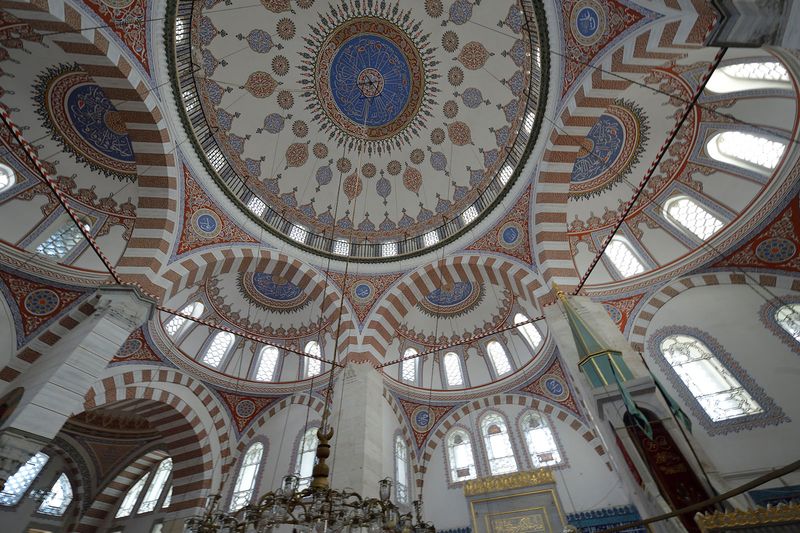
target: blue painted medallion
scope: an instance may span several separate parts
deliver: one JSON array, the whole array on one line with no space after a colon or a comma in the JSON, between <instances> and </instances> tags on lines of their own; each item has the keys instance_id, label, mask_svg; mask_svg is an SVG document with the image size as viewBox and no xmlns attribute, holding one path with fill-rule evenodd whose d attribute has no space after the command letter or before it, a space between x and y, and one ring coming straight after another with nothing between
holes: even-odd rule
<instances>
[{"instance_id":1,"label":"blue painted medallion","mask_svg":"<svg viewBox=\"0 0 800 533\"><path fill-rule=\"evenodd\" d=\"M571 176L571 182L580 183L593 179L609 169L617 160L624 145L625 130L621 122L615 117L604 113L590 130L586 138L593 143L593 151L578 158L575 162Z\"/></svg>"},{"instance_id":2,"label":"blue painted medallion","mask_svg":"<svg viewBox=\"0 0 800 533\"><path fill-rule=\"evenodd\" d=\"M355 124L373 127L384 126L395 120L405 108L409 101L411 89L411 71L406 57L395 43L379 35L364 34L353 37L342 44L333 57L330 69L330 87L333 98L340 111Z\"/></svg>"},{"instance_id":3,"label":"blue painted medallion","mask_svg":"<svg viewBox=\"0 0 800 533\"><path fill-rule=\"evenodd\" d=\"M563 394L564 388L562 384L557 380L553 378L550 378L545 381L545 385L547 389L551 394L555 396L559 396Z\"/></svg>"},{"instance_id":4,"label":"blue painted medallion","mask_svg":"<svg viewBox=\"0 0 800 533\"><path fill-rule=\"evenodd\" d=\"M238 285L246 299L261 309L281 313L288 313L296 311L308 305L311 301L308 294L304 292L302 288L290 281L269 273L258 272L254 273L240 273L238 280Z\"/></svg>"},{"instance_id":5,"label":"blue painted medallion","mask_svg":"<svg viewBox=\"0 0 800 533\"><path fill-rule=\"evenodd\" d=\"M596 33L599 27L599 17L597 12L591 7L584 7L578 11L578 14L576 20L576 27L579 33L584 37L591 37Z\"/></svg>"},{"instance_id":6,"label":"blue painted medallion","mask_svg":"<svg viewBox=\"0 0 800 533\"><path fill-rule=\"evenodd\" d=\"M466 281L462 282L456 282L451 286L449 291L442 288L437 289L428 294L425 298L432 304L441 307L448 307L455 306L465 301L472 294L473 286L471 282Z\"/></svg>"},{"instance_id":7,"label":"blue painted medallion","mask_svg":"<svg viewBox=\"0 0 800 533\"><path fill-rule=\"evenodd\" d=\"M135 162L132 145L128 136L126 126L119 113L99 86L92 84L78 85L68 95L66 105L71 122L81 137L95 149L114 159L127 162Z\"/></svg>"},{"instance_id":8,"label":"blue painted medallion","mask_svg":"<svg viewBox=\"0 0 800 533\"><path fill-rule=\"evenodd\" d=\"M507 244L512 244L516 241L519 236L519 231L515 226L510 226L505 228L502 233L502 237L503 241Z\"/></svg>"},{"instance_id":9,"label":"blue painted medallion","mask_svg":"<svg viewBox=\"0 0 800 533\"><path fill-rule=\"evenodd\" d=\"M212 215L208 214L201 214L197 219L197 224L199 228L203 231L208 233L212 233L216 230L217 226L217 221Z\"/></svg>"},{"instance_id":10,"label":"blue painted medallion","mask_svg":"<svg viewBox=\"0 0 800 533\"><path fill-rule=\"evenodd\" d=\"M362 298L368 298L371 293L371 289L369 285L361 283L355 287L355 293L357 297Z\"/></svg>"},{"instance_id":11,"label":"blue painted medallion","mask_svg":"<svg viewBox=\"0 0 800 533\"><path fill-rule=\"evenodd\" d=\"M426 428L430 422L430 413L426 410L418 410L416 413L414 418L415 424L421 428Z\"/></svg>"},{"instance_id":12,"label":"blue painted medallion","mask_svg":"<svg viewBox=\"0 0 800 533\"><path fill-rule=\"evenodd\" d=\"M272 274L264 273L254 273L252 278L253 286L261 295L272 300L281 301L290 301L295 299L302 293L302 289L298 286L290 282L286 281L279 283L275 281Z\"/></svg>"},{"instance_id":13,"label":"blue painted medallion","mask_svg":"<svg viewBox=\"0 0 800 533\"><path fill-rule=\"evenodd\" d=\"M431 292L422 299L418 305L421 310L430 316L436 316L452 318L472 311L482 300L483 291L481 284L463 281L448 284Z\"/></svg>"}]
</instances>

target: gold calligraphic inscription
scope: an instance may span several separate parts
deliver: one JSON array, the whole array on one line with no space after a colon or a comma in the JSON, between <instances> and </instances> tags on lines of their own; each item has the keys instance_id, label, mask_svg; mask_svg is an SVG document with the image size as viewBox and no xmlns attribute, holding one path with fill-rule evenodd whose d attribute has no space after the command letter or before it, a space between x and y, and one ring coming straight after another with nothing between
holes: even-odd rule
<instances>
[{"instance_id":1,"label":"gold calligraphic inscription","mask_svg":"<svg viewBox=\"0 0 800 533\"><path fill-rule=\"evenodd\" d=\"M695 521L703 532L711 532L719 530L726 530L732 527L771 525L795 523L800 522L800 504L784 504L772 507L747 510L736 510L723 513L718 512L705 514L698 513L695 517Z\"/></svg>"},{"instance_id":2,"label":"gold calligraphic inscription","mask_svg":"<svg viewBox=\"0 0 800 533\"><path fill-rule=\"evenodd\" d=\"M507 518L500 518L492 520L491 527L492 533L517 533L540 532L546 531L546 529L542 515L538 514Z\"/></svg>"},{"instance_id":3,"label":"gold calligraphic inscription","mask_svg":"<svg viewBox=\"0 0 800 533\"><path fill-rule=\"evenodd\" d=\"M538 470L527 471L466 481L464 485L464 492L465 496L470 496L513 489L530 487L547 483L554 483L553 473L548 469L536 469Z\"/></svg>"}]
</instances>

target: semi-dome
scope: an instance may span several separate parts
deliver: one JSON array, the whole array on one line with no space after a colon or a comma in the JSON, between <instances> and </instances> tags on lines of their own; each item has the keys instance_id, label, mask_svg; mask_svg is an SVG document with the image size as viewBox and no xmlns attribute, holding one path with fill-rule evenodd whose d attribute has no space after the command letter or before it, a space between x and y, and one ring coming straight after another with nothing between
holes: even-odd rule
<instances>
[{"instance_id":1,"label":"semi-dome","mask_svg":"<svg viewBox=\"0 0 800 533\"><path fill-rule=\"evenodd\" d=\"M176 3L173 75L183 122L209 173L242 210L274 233L306 250L361 260L384 261L418 254L456 238L492 210L516 179L536 139L546 95L548 60L544 16L541 6L529 1L455 2L446 10L441 2L306 2L294 7L288 2L271 1L244 17L224 3L183 0Z\"/></svg>"}]
</instances>

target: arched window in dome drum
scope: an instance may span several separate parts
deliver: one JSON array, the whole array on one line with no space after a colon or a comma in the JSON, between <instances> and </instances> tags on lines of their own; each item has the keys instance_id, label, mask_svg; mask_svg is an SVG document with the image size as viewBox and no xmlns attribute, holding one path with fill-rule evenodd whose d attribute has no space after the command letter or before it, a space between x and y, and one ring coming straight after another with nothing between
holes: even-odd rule
<instances>
[{"instance_id":1,"label":"arched window in dome drum","mask_svg":"<svg viewBox=\"0 0 800 533\"><path fill-rule=\"evenodd\" d=\"M165 324L164 328L168 335L173 338L177 337L179 333L183 332L190 322L186 317L178 315L173 315ZM199 318L202 314L204 310L204 305L200 302L194 302L187 305L179 311L183 314L195 318Z\"/></svg>"},{"instance_id":2,"label":"arched window in dome drum","mask_svg":"<svg viewBox=\"0 0 800 533\"><path fill-rule=\"evenodd\" d=\"M443 363L446 383L448 387L459 387L464 385L464 380L461 362L459 356L454 352L449 352L444 356Z\"/></svg>"},{"instance_id":3,"label":"arched window in dome drum","mask_svg":"<svg viewBox=\"0 0 800 533\"><path fill-rule=\"evenodd\" d=\"M470 436L466 431L456 429L449 434L446 441L446 445L449 467L450 480L454 483L476 478L477 474Z\"/></svg>"},{"instance_id":4,"label":"arched window in dome drum","mask_svg":"<svg viewBox=\"0 0 800 533\"><path fill-rule=\"evenodd\" d=\"M775 311L774 318L778 325L790 335L794 338L794 340L800 343L800 303L792 303L790 304L786 304L780 307Z\"/></svg>"},{"instance_id":5,"label":"arched window in dome drum","mask_svg":"<svg viewBox=\"0 0 800 533\"><path fill-rule=\"evenodd\" d=\"M37 510L38 513L50 515L59 517L63 515L73 499L73 494L71 484L65 473L61 473L51 488L46 498L42 502Z\"/></svg>"},{"instance_id":6,"label":"arched window in dome drum","mask_svg":"<svg viewBox=\"0 0 800 533\"><path fill-rule=\"evenodd\" d=\"M536 468L546 467L556 465L562 462L562 457L554 437L551 427L545 418L541 414L534 411L530 411L523 418L521 422L522 430L532 465Z\"/></svg>"},{"instance_id":7,"label":"arched window in dome drum","mask_svg":"<svg viewBox=\"0 0 800 533\"><path fill-rule=\"evenodd\" d=\"M498 413L488 413L482 419L480 425L490 469L491 475L497 475L516 472L518 468L511 443L510 437L507 426L503 418Z\"/></svg>"},{"instance_id":8,"label":"arched window in dome drum","mask_svg":"<svg viewBox=\"0 0 800 533\"><path fill-rule=\"evenodd\" d=\"M43 255L55 259L63 259L77 246L85 240L82 232L73 220L69 219L62 224L57 230L37 246L35 250L37 254ZM90 226L86 223L82 223L85 230L89 232Z\"/></svg>"},{"instance_id":9,"label":"arched window in dome drum","mask_svg":"<svg viewBox=\"0 0 800 533\"><path fill-rule=\"evenodd\" d=\"M16 175L12 168L7 165L0 163L0 193L1 193L12 187L16 182Z\"/></svg>"},{"instance_id":10,"label":"arched window in dome drum","mask_svg":"<svg viewBox=\"0 0 800 533\"><path fill-rule=\"evenodd\" d=\"M233 345L236 337L231 333L225 331L216 333L204 354L202 361L205 364L214 368L219 368Z\"/></svg>"},{"instance_id":11,"label":"arched window in dome drum","mask_svg":"<svg viewBox=\"0 0 800 533\"><path fill-rule=\"evenodd\" d=\"M721 94L748 90L769 89L791 89L790 75L783 65L776 61L744 61L737 63L719 67L714 71L705 88L712 92Z\"/></svg>"},{"instance_id":12,"label":"arched window in dome drum","mask_svg":"<svg viewBox=\"0 0 800 533\"><path fill-rule=\"evenodd\" d=\"M301 490L309 486L312 477L313 467L316 461L316 451L318 444L317 427L306 430L302 437L298 446L297 461L295 467L295 473L299 478L298 488Z\"/></svg>"},{"instance_id":13,"label":"arched window in dome drum","mask_svg":"<svg viewBox=\"0 0 800 533\"><path fill-rule=\"evenodd\" d=\"M486 345L486 349L492 364L496 376L499 377L511 372L512 368L508 355L503 345L496 341L491 341Z\"/></svg>"},{"instance_id":14,"label":"arched window in dome drum","mask_svg":"<svg viewBox=\"0 0 800 533\"><path fill-rule=\"evenodd\" d=\"M680 195L671 198L664 204L664 213L667 218L682 229L690 232L700 239L706 240L712 236L723 227L723 222L702 206L688 196Z\"/></svg>"},{"instance_id":15,"label":"arched window in dome drum","mask_svg":"<svg viewBox=\"0 0 800 533\"><path fill-rule=\"evenodd\" d=\"M626 240L618 237L613 237L606 249L604 254L611 262L620 275L624 278L627 278L644 272L645 268L643 264L635 254Z\"/></svg>"},{"instance_id":16,"label":"arched window in dome drum","mask_svg":"<svg viewBox=\"0 0 800 533\"><path fill-rule=\"evenodd\" d=\"M258 362L254 376L257 381L264 381L268 382L274 380L280 353L279 348L272 346L265 346L259 351Z\"/></svg>"},{"instance_id":17,"label":"arched window in dome drum","mask_svg":"<svg viewBox=\"0 0 800 533\"><path fill-rule=\"evenodd\" d=\"M761 413L763 410L739 381L718 359L703 341L690 335L676 334L665 337L659 347L663 356L712 421L717 422L743 416Z\"/></svg>"},{"instance_id":18,"label":"arched window in dome drum","mask_svg":"<svg viewBox=\"0 0 800 533\"><path fill-rule=\"evenodd\" d=\"M774 170L780 161L786 148L786 143L751 134L737 131L725 131L713 135L706 144L707 152L713 159L746 169L764 172Z\"/></svg>"},{"instance_id":19,"label":"arched window in dome drum","mask_svg":"<svg viewBox=\"0 0 800 533\"><path fill-rule=\"evenodd\" d=\"M304 357L304 369L305 367L304 378L310 378L319 375L322 371L322 360L309 357ZM316 341L310 341L306 344L304 352L318 357L322 357L322 354L320 344Z\"/></svg>"},{"instance_id":20,"label":"arched window in dome drum","mask_svg":"<svg viewBox=\"0 0 800 533\"><path fill-rule=\"evenodd\" d=\"M33 481L49 460L49 456L43 452L39 452L30 458L26 463L19 467L15 473L7 479L3 489L0 493L0 505L7 506L11 506L16 505L27 491Z\"/></svg>"},{"instance_id":21,"label":"arched window in dome drum","mask_svg":"<svg viewBox=\"0 0 800 533\"><path fill-rule=\"evenodd\" d=\"M418 357L414 357L419 353L413 348L409 348L404 351L400 367L401 380L410 383L416 383L417 381Z\"/></svg>"},{"instance_id":22,"label":"arched window in dome drum","mask_svg":"<svg viewBox=\"0 0 800 533\"><path fill-rule=\"evenodd\" d=\"M251 503L259 472L261 467L264 449L263 443L257 442L253 442L247 450L243 457L231 498L229 509L232 513L238 510Z\"/></svg>"},{"instance_id":23,"label":"arched window in dome drum","mask_svg":"<svg viewBox=\"0 0 800 533\"><path fill-rule=\"evenodd\" d=\"M542 341L542 337L537 327L532 323L527 323L517 327L517 329L523 336L532 350L537 351ZM517 325L529 321L528 317L521 313L517 313L514 318L514 324Z\"/></svg>"},{"instance_id":24,"label":"arched window in dome drum","mask_svg":"<svg viewBox=\"0 0 800 533\"><path fill-rule=\"evenodd\" d=\"M152 480L138 509L137 514L149 512L154 510L172 471L172 458L166 458L161 462L156 470Z\"/></svg>"},{"instance_id":25,"label":"arched window in dome drum","mask_svg":"<svg viewBox=\"0 0 800 533\"><path fill-rule=\"evenodd\" d=\"M409 499L408 486L409 467L408 446L398 434L395 438L395 484L397 503L408 503Z\"/></svg>"}]
</instances>

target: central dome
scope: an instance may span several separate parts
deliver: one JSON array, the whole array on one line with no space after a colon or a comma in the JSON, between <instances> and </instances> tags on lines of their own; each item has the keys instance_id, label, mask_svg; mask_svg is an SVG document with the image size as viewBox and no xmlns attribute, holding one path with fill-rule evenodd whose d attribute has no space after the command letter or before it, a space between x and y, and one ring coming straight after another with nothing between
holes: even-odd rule
<instances>
[{"instance_id":1,"label":"central dome","mask_svg":"<svg viewBox=\"0 0 800 533\"><path fill-rule=\"evenodd\" d=\"M413 3L364 0L341 1L334 4L309 1L265 0L243 12L228 9L224 3L178 0L176 11L174 75L181 99L184 123L209 172L250 216L276 234L309 251L369 261L389 260L425 252L459 236L495 206L515 179L535 141L544 100L547 58L542 52L543 16L530 1L504 0L480 3L456 0L446 9L440 0Z\"/></svg>"}]
</instances>

